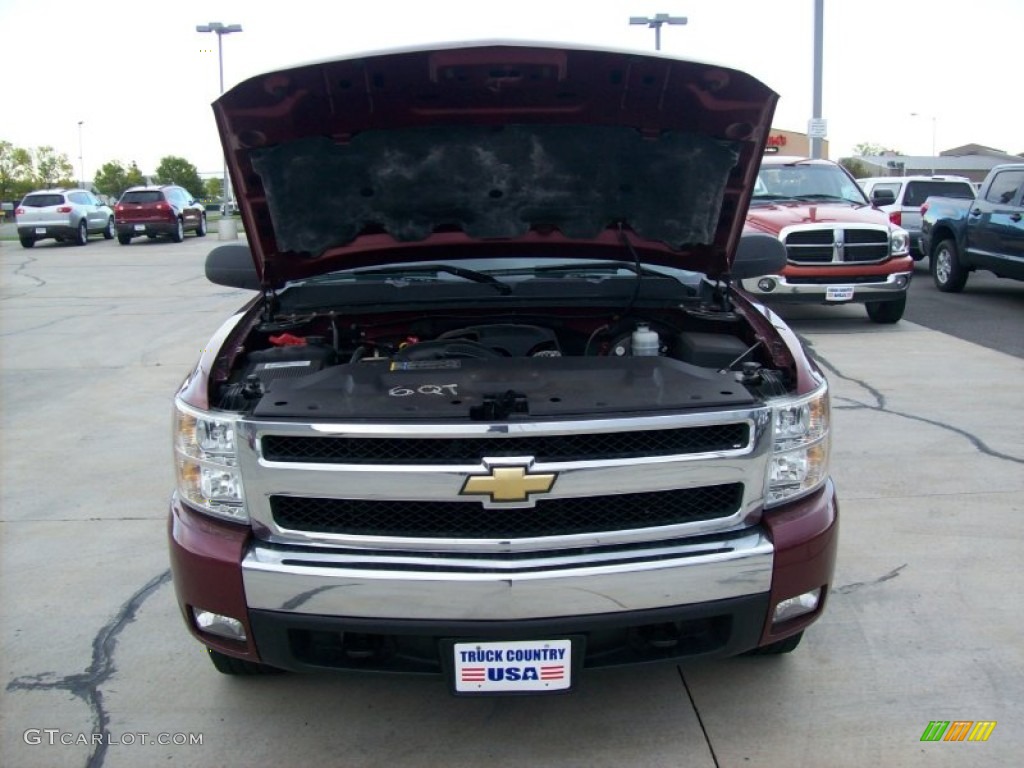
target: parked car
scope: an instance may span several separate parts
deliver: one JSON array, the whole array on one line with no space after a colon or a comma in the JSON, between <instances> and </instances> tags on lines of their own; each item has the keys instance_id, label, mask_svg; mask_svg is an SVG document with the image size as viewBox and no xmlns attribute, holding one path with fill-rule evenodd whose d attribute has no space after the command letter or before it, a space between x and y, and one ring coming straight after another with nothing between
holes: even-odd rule
<instances>
[{"instance_id":1,"label":"parked car","mask_svg":"<svg viewBox=\"0 0 1024 768\"><path fill-rule=\"evenodd\" d=\"M115 208L116 226L118 241L125 246L135 237L144 235L153 238L159 235L169 235L174 242L182 242L185 232L192 231L200 238L207 234L207 220L204 205L182 187L174 185L133 187L123 193Z\"/></svg>"},{"instance_id":2,"label":"parked car","mask_svg":"<svg viewBox=\"0 0 1024 768\"><path fill-rule=\"evenodd\" d=\"M909 236L906 230L892 223L886 214L872 206L852 176L842 166L828 160L766 155L762 161L747 217L747 230L770 234L779 238L787 248L788 262L782 272L744 280L743 287L768 303L818 303L827 305L863 302L869 318L876 323L896 323L904 314L908 287L913 274L913 262L909 254Z\"/></svg>"},{"instance_id":3,"label":"parked car","mask_svg":"<svg viewBox=\"0 0 1024 768\"><path fill-rule=\"evenodd\" d=\"M839 504L829 473L830 413L827 379L786 325L738 286L737 279L782 269L787 254L778 237L744 232L744 214L778 95L745 72L657 55L545 45L480 44L364 54L251 77L217 99L217 123L250 231L247 244L224 244L209 253L205 274L214 283L253 290L252 298L214 334L176 395L173 439L177 488L169 508L170 560L182 618L220 672L361 670L438 674L460 695L566 692L592 667L792 651L826 606L836 556ZM888 220L881 216L882 254L888 256Z\"/></svg>"},{"instance_id":4,"label":"parked car","mask_svg":"<svg viewBox=\"0 0 1024 768\"><path fill-rule=\"evenodd\" d=\"M976 198L968 201L961 198L929 197L922 207L922 247L930 259L930 272L938 289L945 292L960 292L965 286L970 272L980 269L990 271L1000 277L1024 280L1024 164L1006 164L993 167L984 181Z\"/></svg>"},{"instance_id":5,"label":"parked car","mask_svg":"<svg viewBox=\"0 0 1024 768\"><path fill-rule=\"evenodd\" d=\"M30 248L38 241L51 238L59 242L70 241L77 245L86 245L89 234L101 234L107 239L113 239L115 230L114 211L86 189L47 189L32 192L25 196L15 209L15 217L19 239L23 247Z\"/></svg>"},{"instance_id":6,"label":"parked car","mask_svg":"<svg viewBox=\"0 0 1024 768\"><path fill-rule=\"evenodd\" d=\"M929 196L942 196L972 200L975 196L975 189L968 177L949 175L928 176L878 177L861 178L857 181L874 205L888 214L891 222L907 230L910 237L910 252L915 262L925 257L920 247L921 219L921 206ZM879 193L891 192L894 198L891 203Z\"/></svg>"}]
</instances>

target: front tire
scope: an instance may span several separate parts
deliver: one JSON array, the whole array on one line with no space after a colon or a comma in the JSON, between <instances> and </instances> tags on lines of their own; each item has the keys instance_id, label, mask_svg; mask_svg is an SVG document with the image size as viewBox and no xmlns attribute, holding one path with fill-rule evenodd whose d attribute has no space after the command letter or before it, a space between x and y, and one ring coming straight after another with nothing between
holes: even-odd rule
<instances>
[{"instance_id":1,"label":"front tire","mask_svg":"<svg viewBox=\"0 0 1024 768\"><path fill-rule=\"evenodd\" d=\"M79 223L75 237L74 244L78 246L83 246L87 244L88 240L88 233L87 224L84 220Z\"/></svg>"},{"instance_id":2,"label":"front tire","mask_svg":"<svg viewBox=\"0 0 1024 768\"><path fill-rule=\"evenodd\" d=\"M865 306L868 316L871 321L881 324L893 324L899 321L904 314L906 305L906 295L902 295L898 300L889 301L867 302Z\"/></svg>"},{"instance_id":3,"label":"front tire","mask_svg":"<svg viewBox=\"0 0 1024 768\"><path fill-rule=\"evenodd\" d=\"M180 218L176 220L175 230L172 232L171 237L172 241L176 243L181 243L184 238L184 229L182 220Z\"/></svg>"},{"instance_id":4,"label":"front tire","mask_svg":"<svg viewBox=\"0 0 1024 768\"><path fill-rule=\"evenodd\" d=\"M968 277L968 271L961 266L957 247L954 241L949 238L940 242L936 247L931 257L930 268L934 283L939 290L945 292L959 292L963 290Z\"/></svg>"},{"instance_id":5,"label":"front tire","mask_svg":"<svg viewBox=\"0 0 1024 768\"><path fill-rule=\"evenodd\" d=\"M207 232L207 223L206 216L202 215L200 218L200 222L196 230L196 237L202 237L206 236Z\"/></svg>"},{"instance_id":6,"label":"front tire","mask_svg":"<svg viewBox=\"0 0 1024 768\"><path fill-rule=\"evenodd\" d=\"M236 676L249 676L281 673L282 670L246 660L233 657L211 649L207 649L211 661L216 669L222 674Z\"/></svg>"},{"instance_id":7,"label":"front tire","mask_svg":"<svg viewBox=\"0 0 1024 768\"><path fill-rule=\"evenodd\" d=\"M113 217L109 218L106 226L103 231L103 235L104 239L109 240L113 239L116 233L115 222Z\"/></svg>"}]
</instances>

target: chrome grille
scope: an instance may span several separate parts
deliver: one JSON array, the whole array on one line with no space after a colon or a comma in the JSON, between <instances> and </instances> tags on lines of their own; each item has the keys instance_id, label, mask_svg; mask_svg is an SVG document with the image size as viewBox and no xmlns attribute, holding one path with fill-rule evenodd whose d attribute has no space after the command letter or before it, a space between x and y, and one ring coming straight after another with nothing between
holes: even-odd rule
<instances>
[{"instance_id":1,"label":"chrome grille","mask_svg":"<svg viewBox=\"0 0 1024 768\"><path fill-rule=\"evenodd\" d=\"M682 524L729 517L739 509L743 493L742 482L686 489L578 498L541 499L533 508L484 508L480 503L441 501L395 501L272 496L270 500L274 521L283 529L315 533L389 537L506 539L597 533Z\"/></svg>"},{"instance_id":2,"label":"chrome grille","mask_svg":"<svg viewBox=\"0 0 1024 768\"><path fill-rule=\"evenodd\" d=\"M789 261L796 264L869 263L884 261L889 255L889 234L887 229L882 227L816 227L807 229L797 228L788 231L784 238Z\"/></svg>"},{"instance_id":3,"label":"chrome grille","mask_svg":"<svg viewBox=\"0 0 1024 768\"><path fill-rule=\"evenodd\" d=\"M258 538L279 544L361 548L371 539L374 547L397 552L488 552L535 551L657 541L668 535L700 535L740 527L759 503L771 447L768 409L760 407L697 413L574 421L444 424L302 423L241 420L238 424L239 468L246 488L246 504ZM499 503L487 494L463 495L468 476L484 476L500 465L523 467L526 474L555 473L558 479L548 493L532 493L524 503Z\"/></svg>"},{"instance_id":4,"label":"chrome grille","mask_svg":"<svg viewBox=\"0 0 1024 768\"><path fill-rule=\"evenodd\" d=\"M728 423L691 428L586 434L503 436L499 438L464 437L458 438L421 438L267 435L261 439L262 457L269 461L292 463L406 465L439 465L476 463L485 457L531 456L541 462L606 460L694 454L740 449L749 444L750 432L748 423Z\"/></svg>"}]
</instances>

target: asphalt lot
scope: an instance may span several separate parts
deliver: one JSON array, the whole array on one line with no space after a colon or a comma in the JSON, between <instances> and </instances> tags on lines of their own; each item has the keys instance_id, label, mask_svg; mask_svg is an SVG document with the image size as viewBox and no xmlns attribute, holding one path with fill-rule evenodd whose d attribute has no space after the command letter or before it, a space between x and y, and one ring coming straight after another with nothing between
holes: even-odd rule
<instances>
[{"instance_id":1,"label":"asphalt lot","mask_svg":"<svg viewBox=\"0 0 1024 768\"><path fill-rule=\"evenodd\" d=\"M991 272L980 271L972 273L962 294L942 293L936 289L927 268L927 260L916 263L905 317L908 320L980 345L1020 357L1024 357L1024 333L1021 329L1021 322L1024 317L1024 282L995 277Z\"/></svg>"},{"instance_id":2,"label":"asphalt lot","mask_svg":"<svg viewBox=\"0 0 1024 768\"><path fill-rule=\"evenodd\" d=\"M173 482L169 433L171 396L215 328L246 296L205 282L201 264L215 237L182 243L139 241L128 248L95 239L85 248L0 242L0 552L0 766L247 766L310 765L367 766L1019 766L1024 745L1024 620L1018 607L1024 587L1021 553L1024 542L1024 359L909 322L883 327L868 322L861 307L792 309L783 312L826 367L833 387L833 467L843 510L838 572L826 614L789 658L739 658L702 665L667 665L591 673L573 695L547 698L455 699L439 679L358 676L228 678L217 674L181 624L167 573L164 508ZM985 743L921 742L921 735L931 720L997 721ZM970 292L960 297L981 316L990 297Z\"/></svg>"}]
</instances>

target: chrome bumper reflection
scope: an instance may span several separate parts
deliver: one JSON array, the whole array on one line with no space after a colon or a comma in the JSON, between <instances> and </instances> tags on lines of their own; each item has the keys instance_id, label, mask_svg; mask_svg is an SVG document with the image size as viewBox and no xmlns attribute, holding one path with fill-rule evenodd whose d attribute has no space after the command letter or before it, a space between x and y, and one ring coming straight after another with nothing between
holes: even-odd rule
<instances>
[{"instance_id":1,"label":"chrome bumper reflection","mask_svg":"<svg viewBox=\"0 0 1024 768\"><path fill-rule=\"evenodd\" d=\"M242 561L244 585L249 608L308 614L388 619L509 620L602 614L699 603L766 592L770 589L773 563L773 545L759 528L693 543L673 543L640 549L621 548L595 553L545 554L534 557L446 557L317 550L300 550L257 542Z\"/></svg>"},{"instance_id":2,"label":"chrome bumper reflection","mask_svg":"<svg viewBox=\"0 0 1024 768\"><path fill-rule=\"evenodd\" d=\"M840 286L851 286L854 290L854 298L858 300L873 296L891 296L906 292L913 274L912 272L899 272L880 277L876 282L845 282L840 275L830 279L828 283L789 283L784 275L770 275L757 278L745 279L741 281L744 290L759 297L809 301L816 300L826 301L828 289ZM764 280L771 281L772 286L771 290L764 290L759 283ZM841 300L829 303L847 303Z\"/></svg>"}]
</instances>

